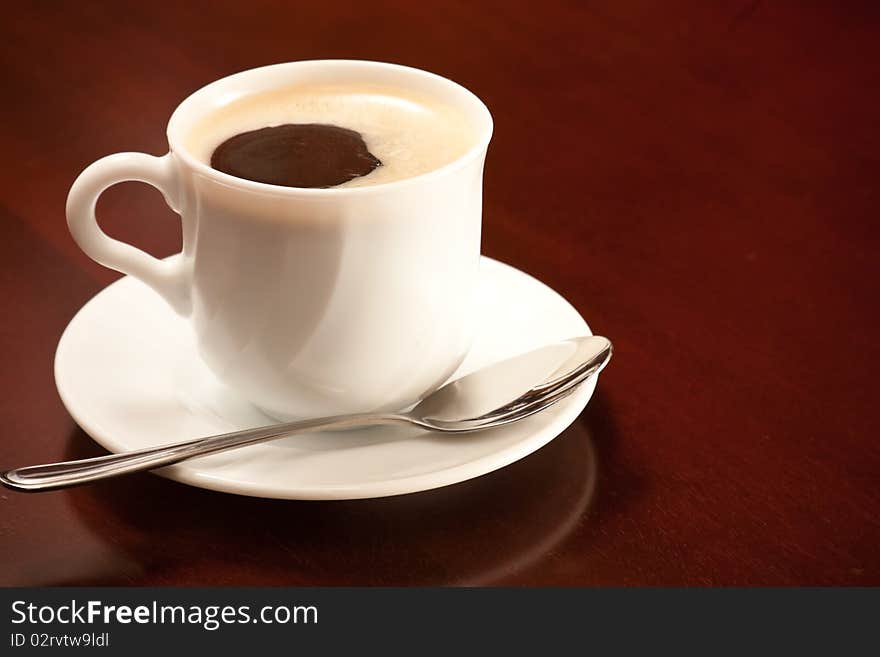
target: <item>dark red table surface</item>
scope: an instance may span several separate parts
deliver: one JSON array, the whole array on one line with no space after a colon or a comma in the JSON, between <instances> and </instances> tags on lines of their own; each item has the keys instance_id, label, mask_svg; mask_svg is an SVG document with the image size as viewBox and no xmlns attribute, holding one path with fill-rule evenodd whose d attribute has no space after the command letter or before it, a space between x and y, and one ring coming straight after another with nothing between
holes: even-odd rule
<instances>
[{"instance_id":1,"label":"dark red table surface","mask_svg":"<svg viewBox=\"0 0 880 657\"><path fill-rule=\"evenodd\" d=\"M12 3L0 23L0 264L0 422L0 467L102 454L66 413L55 390L51 363L58 337L78 307L119 275L92 263L74 244L66 229L63 206L69 185L85 164L121 149L165 153L164 123L177 103L201 85L233 72L273 62L315 58L365 58L403 63L435 71L469 86L487 102L497 122L485 178L484 253L531 273L567 296L597 332L613 338L617 351L585 413L553 443L505 470L444 489L387 499L345 502L293 502L253 499L199 490L146 474L86 488L41 495L0 494L0 583L15 585L102 584L489 584L606 585L879 584L880 569L880 442L877 405L880 166L880 14L875 3L721 2L451 2L273 3L254 1L215 3ZM105 193L98 210L108 231L162 256L179 249L179 223L154 189L127 183Z\"/></svg>"}]
</instances>

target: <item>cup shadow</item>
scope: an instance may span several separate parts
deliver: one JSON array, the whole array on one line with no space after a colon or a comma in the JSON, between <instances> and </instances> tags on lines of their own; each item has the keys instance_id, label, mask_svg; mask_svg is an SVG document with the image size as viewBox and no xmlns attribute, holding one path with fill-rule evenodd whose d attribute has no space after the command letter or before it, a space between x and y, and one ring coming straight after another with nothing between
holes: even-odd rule
<instances>
[{"instance_id":1,"label":"cup shadow","mask_svg":"<svg viewBox=\"0 0 880 657\"><path fill-rule=\"evenodd\" d=\"M598 463L615 448L616 430L603 396L597 394L584 412L565 432L539 451L503 469L466 482L430 491L380 499L318 502L259 499L203 490L144 473L64 492L72 512L119 562L134 565L116 573L106 571L99 577L87 575L45 584L66 585L430 585L498 585L523 572L540 568L541 561L567 541L573 532L589 534L598 475ZM66 458L85 458L105 453L78 427L67 439Z\"/></svg>"}]
</instances>

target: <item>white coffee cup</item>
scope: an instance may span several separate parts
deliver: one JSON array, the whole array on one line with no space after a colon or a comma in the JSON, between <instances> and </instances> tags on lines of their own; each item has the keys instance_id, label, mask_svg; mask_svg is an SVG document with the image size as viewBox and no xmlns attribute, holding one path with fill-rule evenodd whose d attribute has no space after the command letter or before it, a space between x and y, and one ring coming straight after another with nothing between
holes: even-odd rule
<instances>
[{"instance_id":1,"label":"white coffee cup","mask_svg":"<svg viewBox=\"0 0 880 657\"><path fill-rule=\"evenodd\" d=\"M462 361L470 345L474 324L472 300L479 267L483 164L493 128L490 112L474 94L448 79L413 68L368 61L324 60L286 63L249 70L213 82L188 97L175 110L166 129L170 152L161 158L141 153L121 153L102 158L85 169L73 184L67 200L67 222L78 245L97 262L140 279L161 295L178 313L191 319L201 356L216 376L271 416L286 419L405 408L444 382ZM184 137L205 115L237 98L300 83L344 83L351 82L403 87L451 105L476 126L476 139L463 156L433 171L402 180L370 186L317 189L283 187L249 181L221 173L186 150ZM156 186L182 220L183 250L178 256L160 261L130 245L108 237L97 225L94 212L98 196L111 185L132 179Z\"/></svg>"}]
</instances>

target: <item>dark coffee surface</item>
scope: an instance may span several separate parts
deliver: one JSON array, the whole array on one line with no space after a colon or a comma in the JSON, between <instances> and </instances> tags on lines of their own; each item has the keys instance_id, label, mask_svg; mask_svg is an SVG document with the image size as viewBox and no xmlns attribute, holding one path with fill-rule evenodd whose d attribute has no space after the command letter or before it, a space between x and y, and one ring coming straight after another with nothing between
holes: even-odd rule
<instances>
[{"instance_id":1,"label":"dark coffee surface","mask_svg":"<svg viewBox=\"0 0 880 657\"><path fill-rule=\"evenodd\" d=\"M368 174L381 165L381 161L370 153L360 133L352 130L329 124L284 124L238 134L220 144L211 155L211 166L216 170L252 181L291 187L324 188L338 185Z\"/></svg>"}]
</instances>

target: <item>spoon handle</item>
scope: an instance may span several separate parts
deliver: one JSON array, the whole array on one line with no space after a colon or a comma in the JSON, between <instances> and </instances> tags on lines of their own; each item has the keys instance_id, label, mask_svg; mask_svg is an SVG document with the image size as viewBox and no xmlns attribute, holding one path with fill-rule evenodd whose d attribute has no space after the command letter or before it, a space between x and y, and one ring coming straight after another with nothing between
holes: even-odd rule
<instances>
[{"instance_id":1,"label":"spoon handle","mask_svg":"<svg viewBox=\"0 0 880 657\"><path fill-rule=\"evenodd\" d=\"M195 457L268 441L300 433L409 421L406 416L387 414L357 414L297 421L249 429L177 443L167 444L140 450L86 459L23 467L0 473L0 483L13 490L28 492L55 490L93 482L131 473L170 465Z\"/></svg>"}]
</instances>

